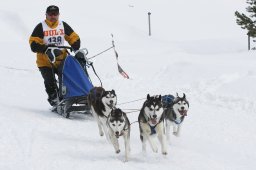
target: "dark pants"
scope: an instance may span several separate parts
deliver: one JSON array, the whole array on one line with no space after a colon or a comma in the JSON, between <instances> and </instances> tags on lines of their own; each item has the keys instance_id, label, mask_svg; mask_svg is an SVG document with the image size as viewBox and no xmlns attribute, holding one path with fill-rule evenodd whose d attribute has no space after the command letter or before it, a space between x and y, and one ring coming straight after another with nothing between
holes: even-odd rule
<instances>
[{"instance_id":1,"label":"dark pants","mask_svg":"<svg viewBox=\"0 0 256 170\"><path fill-rule=\"evenodd\" d=\"M59 75L56 73L58 73L57 69L53 69L48 67L39 67L39 69L44 80L45 89L47 93L49 98L51 98L51 96L56 96L58 90L57 83L55 77L55 75Z\"/></svg>"}]
</instances>

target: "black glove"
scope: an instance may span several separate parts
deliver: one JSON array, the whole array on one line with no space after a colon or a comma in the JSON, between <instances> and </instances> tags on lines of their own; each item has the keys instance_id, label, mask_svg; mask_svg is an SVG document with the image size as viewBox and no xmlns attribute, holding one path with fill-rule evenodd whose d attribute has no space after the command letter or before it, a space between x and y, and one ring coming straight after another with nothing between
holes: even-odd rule
<instances>
[{"instance_id":1,"label":"black glove","mask_svg":"<svg viewBox=\"0 0 256 170\"><path fill-rule=\"evenodd\" d=\"M79 51L79 52L76 53L75 56L76 59L80 60L84 59L85 61L85 57L83 53Z\"/></svg>"},{"instance_id":2,"label":"black glove","mask_svg":"<svg viewBox=\"0 0 256 170\"><path fill-rule=\"evenodd\" d=\"M78 61L80 64L85 65L86 65L87 61L87 59L84 53L79 51L75 54L75 57Z\"/></svg>"},{"instance_id":3,"label":"black glove","mask_svg":"<svg viewBox=\"0 0 256 170\"><path fill-rule=\"evenodd\" d=\"M56 47L56 45L51 44L47 46L46 52L45 52L51 62L54 62L55 58L62 54L62 51L61 50L57 48L53 49L49 48L50 47ZM53 55L52 53L53 51Z\"/></svg>"}]
</instances>

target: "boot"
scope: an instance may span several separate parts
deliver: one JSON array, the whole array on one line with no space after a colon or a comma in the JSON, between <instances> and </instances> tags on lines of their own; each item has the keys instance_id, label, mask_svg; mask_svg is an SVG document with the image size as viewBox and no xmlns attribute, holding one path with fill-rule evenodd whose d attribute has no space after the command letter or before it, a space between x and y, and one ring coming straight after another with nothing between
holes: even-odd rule
<instances>
[{"instance_id":1,"label":"boot","mask_svg":"<svg viewBox=\"0 0 256 170\"><path fill-rule=\"evenodd\" d=\"M48 96L48 102L49 102L51 106L56 106L58 103L57 95L58 94L54 93Z\"/></svg>"}]
</instances>

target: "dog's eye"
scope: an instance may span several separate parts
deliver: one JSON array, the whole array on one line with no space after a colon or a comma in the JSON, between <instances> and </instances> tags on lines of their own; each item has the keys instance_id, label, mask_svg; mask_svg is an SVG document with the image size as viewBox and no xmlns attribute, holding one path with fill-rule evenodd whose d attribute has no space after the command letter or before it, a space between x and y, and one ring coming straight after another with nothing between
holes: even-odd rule
<instances>
[{"instance_id":1,"label":"dog's eye","mask_svg":"<svg viewBox=\"0 0 256 170\"><path fill-rule=\"evenodd\" d=\"M114 126L115 126L115 124L111 124Z\"/></svg>"},{"instance_id":2,"label":"dog's eye","mask_svg":"<svg viewBox=\"0 0 256 170\"><path fill-rule=\"evenodd\" d=\"M153 111L153 109L151 108L148 109L151 111Z\"/></svg>"},{"instance_id":3,"label":"dog's eye","mask_svg":"<svg viewBox=\"0 0 256 170\"><path fill-rule=\"evenodd\" d=\"M118 125L121 126L121 124Z\"/></svg>"}]
</instances>

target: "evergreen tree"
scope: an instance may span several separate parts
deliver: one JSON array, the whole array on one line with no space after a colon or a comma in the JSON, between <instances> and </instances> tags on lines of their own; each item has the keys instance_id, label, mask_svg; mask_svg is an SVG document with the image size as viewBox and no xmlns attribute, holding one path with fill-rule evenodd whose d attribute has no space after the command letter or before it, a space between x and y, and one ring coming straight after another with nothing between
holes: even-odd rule
<instances>
[{"instance_id":1,"label":"evergreen tree","mask_svg":"<svg viewBox=\"0 0 256 170\"><path fill-rule=\"evenodd\" d=\"M256 20L256 0L247 0L247 2L245 2L251 6L248 6L246 9L246 11L251 15L247 16L243 13L239 13L237 10L235 13L236 18L237 16L236 23L241 26L242 30L243 29L249 30L248 31L247 35L251 37L256 37L256 24L255 26Z\"/></svg>"}]
</instances>

